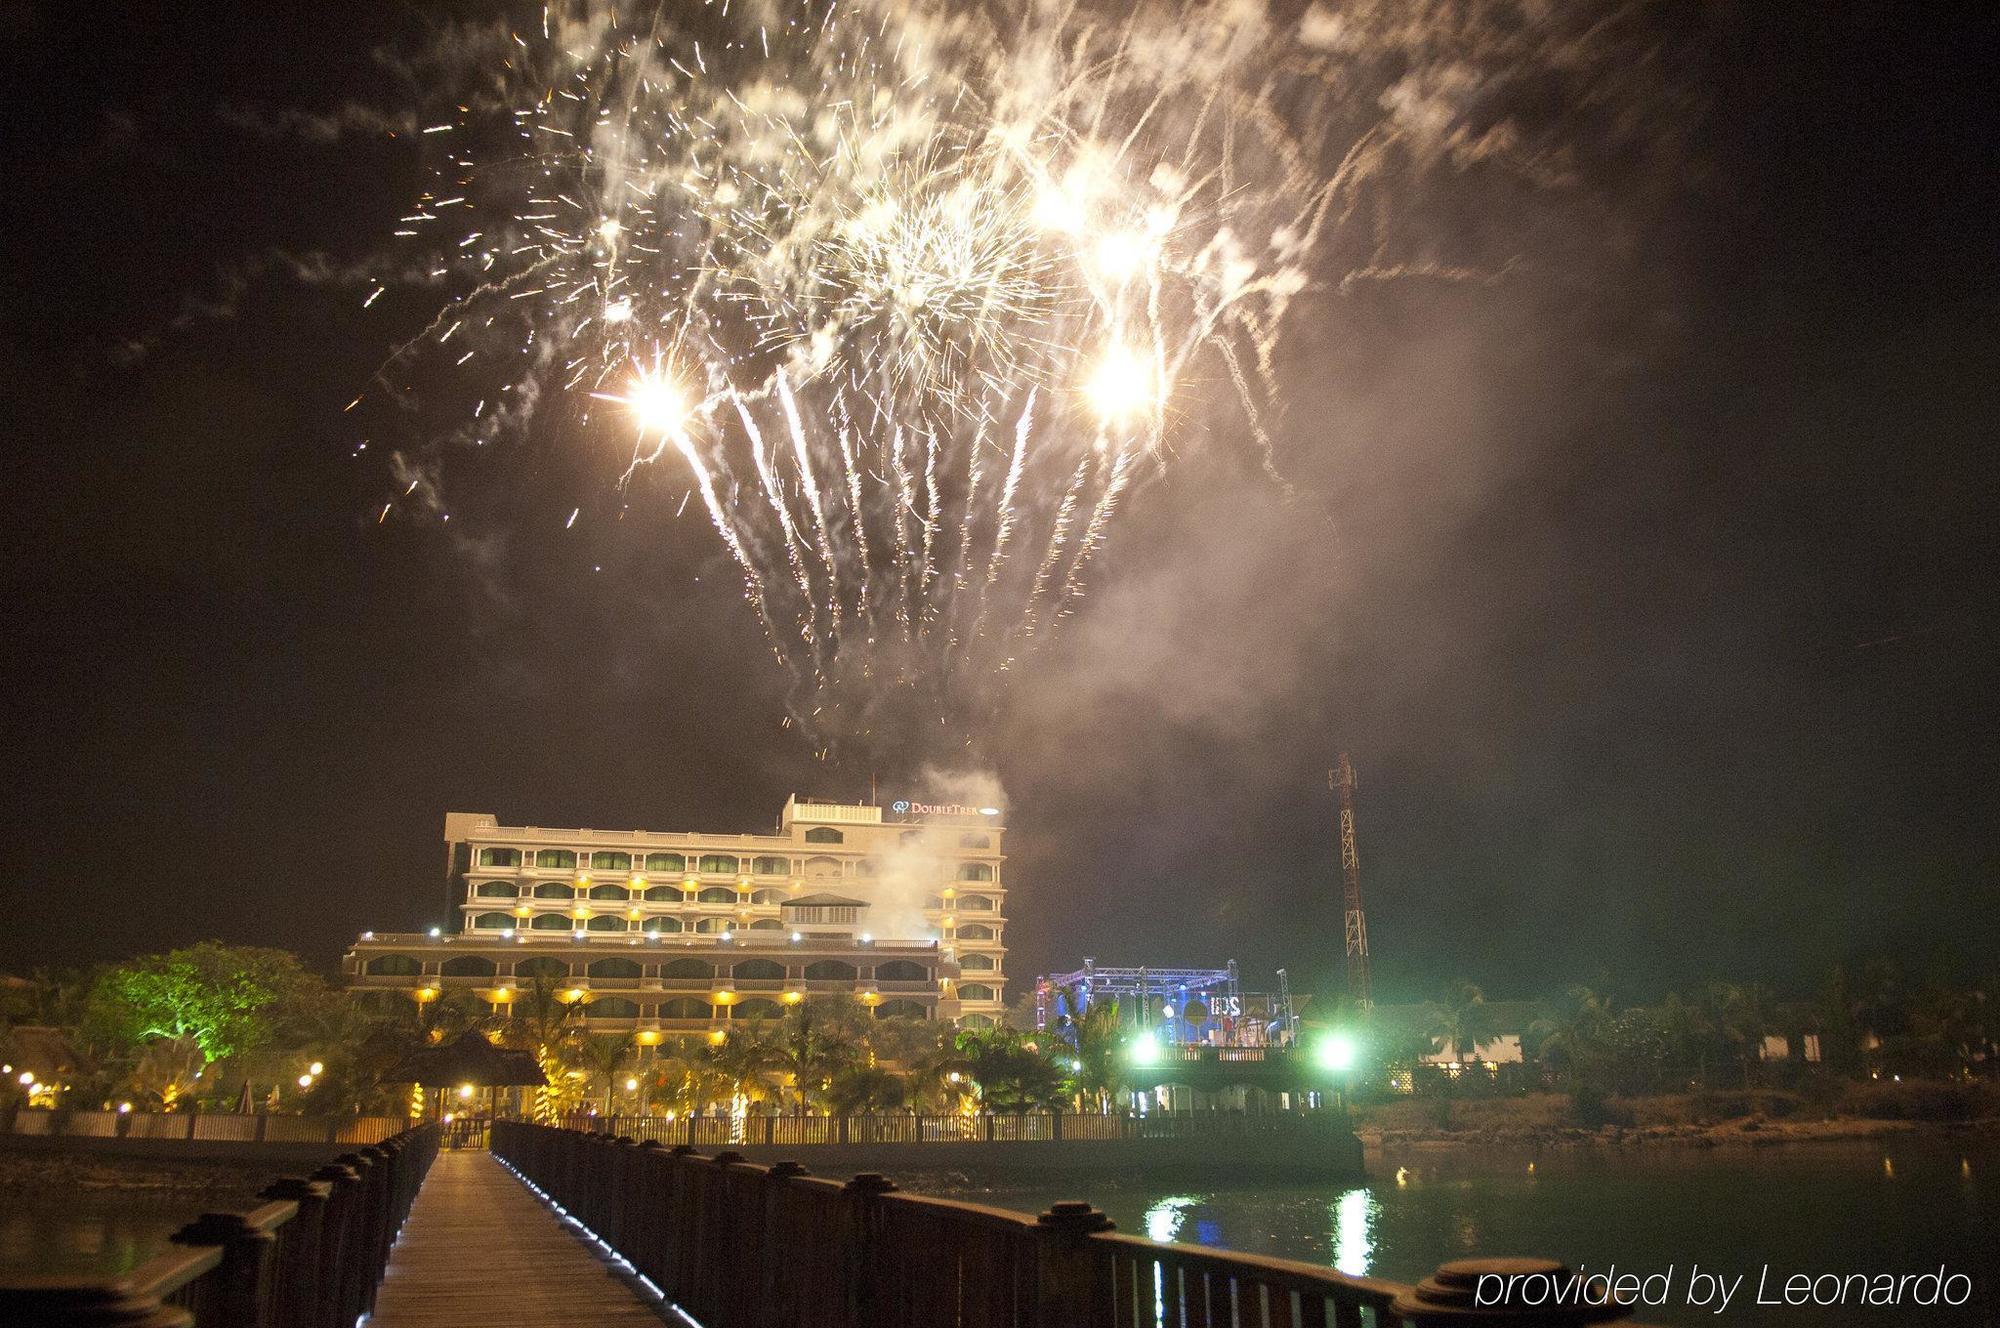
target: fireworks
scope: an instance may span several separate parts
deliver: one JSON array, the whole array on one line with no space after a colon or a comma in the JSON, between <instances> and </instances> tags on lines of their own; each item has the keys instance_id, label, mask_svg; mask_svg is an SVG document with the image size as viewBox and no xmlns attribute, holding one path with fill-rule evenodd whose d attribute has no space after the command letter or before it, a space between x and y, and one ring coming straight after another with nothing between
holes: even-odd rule
<instances>
[{"instance_id":1,"label":"fireworks","mask_svg":"<svg viewBox=\"0 0 2000 1328\"><path fill-rule=\"evenodd\" d=\"M1334 111L1342 65L1326 50L1327 14L1283 21L1241 1L1101 11L1034 0L983 4L774 2L760 5L550 7L536 29L474 42L451 112L425 129L437 178L396 232L427 280L453 293L431 327L392 362L386 381L413 380L438 360L484 394L458 436L497 442L558 404L634 441L632 466L679 466L733 559L794 688L794 716L823 744L876 729L891 709L961 731L990 701L993 682L1072 610L1122 495L1173 462L1194 381L1232 384L1245 436L1261 447L1274 342L1323 234L1342 223L1379 144Z\"/></svg>"}]
</instances>

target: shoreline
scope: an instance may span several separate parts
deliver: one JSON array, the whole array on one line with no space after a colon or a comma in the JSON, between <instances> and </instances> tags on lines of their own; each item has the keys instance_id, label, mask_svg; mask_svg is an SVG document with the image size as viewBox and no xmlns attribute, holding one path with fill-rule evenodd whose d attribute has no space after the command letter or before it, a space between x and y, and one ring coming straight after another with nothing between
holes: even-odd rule
<instances>
[{"instance_id":1,"label":"shoreline","mask_svg":"<svg viewBox=\"0 0 2000 1328\"><path fill-rule=\"evenodd\" d=\"M1371 1153L1403 1149L1532 1148L1630 1148L1634 1147L1759 1148L1796 1144L1863 1141L1892 1137L1972 1137L2000 1139L2000 1116L1969 1121L1947 1122L1845 1118L1817 1121L1738 1119L1705 1124L1608 1125L1597 1128L1548 1124L1526 1125L1470 1125L1464 1128L1415 1128L1358 1124L1355 1131L1365 1150Z\"/></svg>"}]
</instances>

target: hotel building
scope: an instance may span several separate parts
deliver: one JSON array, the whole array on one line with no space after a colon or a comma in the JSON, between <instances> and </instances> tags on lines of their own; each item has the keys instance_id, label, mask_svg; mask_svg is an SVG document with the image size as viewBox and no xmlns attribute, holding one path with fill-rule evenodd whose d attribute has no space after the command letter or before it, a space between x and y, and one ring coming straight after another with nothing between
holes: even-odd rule
<instances>
[{"instance_id":1,"label":"hotel building","mask_svg":"<svg viewBox=\"0 0 2000 1328\"><path fill-rule=\"evenodd\" d=\"M404 991L421 1002L451 989L469 989L500 1012L537 980L556 982L595 1030L637 1030L647 1042L726 1029L730 1023L774 1016L811 993L851 992L881 1016L941 1019L972 1027L992 1026L1005 1009L1005 891L998 810L897 802L889 807L789 800L771 835L614 831L501 825L490 813L446 814L448 923L427 934L365 933L343 964L355 989Z\"/></svg>"}]
</instances>

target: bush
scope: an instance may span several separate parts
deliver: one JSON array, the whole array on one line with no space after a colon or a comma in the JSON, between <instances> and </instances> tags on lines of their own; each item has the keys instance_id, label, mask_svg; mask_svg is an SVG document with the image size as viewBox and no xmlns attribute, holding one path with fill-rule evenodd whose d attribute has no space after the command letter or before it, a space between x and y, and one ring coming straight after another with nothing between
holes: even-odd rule
<instances>
[{"instance_id":1,"label":"bush","mask_svg":"<svg viewBox=\"0 0 2000 1328\"><path fill-rule=\"evenodd\" d=\"M2000 1114L2000 1103L1991 1087L1974 1083L1911 1081L1871 1081L1849 1085L1839 1104L1842 1113L1864 1119L1926 1121L1966 1121Z\"/></svg>"},{"instance_id":2,"label":"bush","mask_svg":"<svg viewBox=\"0 0 2000 1328\"><path fill-rule=\"evenodd\" d=\"M1609 1126L1631 1127L1634 1123L1634 1116L1630 1107L1610 1100L1601 1090L1589 1087L1580 1087L1571 1094L1567 1115L1569 1124L1582 1129L1599 1129Z\"/></svg>"}]
</instances>

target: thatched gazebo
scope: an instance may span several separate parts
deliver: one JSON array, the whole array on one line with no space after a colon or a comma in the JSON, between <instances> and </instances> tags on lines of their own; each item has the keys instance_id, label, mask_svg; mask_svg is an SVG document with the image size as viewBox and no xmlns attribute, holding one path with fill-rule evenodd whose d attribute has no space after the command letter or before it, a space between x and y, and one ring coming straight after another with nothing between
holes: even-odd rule
<instances>
[{"instance_id":1,"label":"thatched gazebo","mask_svg":"<svg viewBox=\"0 0 2000 1328\"><path fill-rule=\"evenodd\" d=\"M468 1031L449 1044L422 1048L409 1054L383 1075L385 1082L415 1084L438 1091L437 1116L443 1117L443 1093L450 1088L488 1089L488 1115L497 1114L497 1088L519 1086L544 1087L548 1081L532 1051L501 1048L477 1031Z\"/></svg>"}]
</instances>

